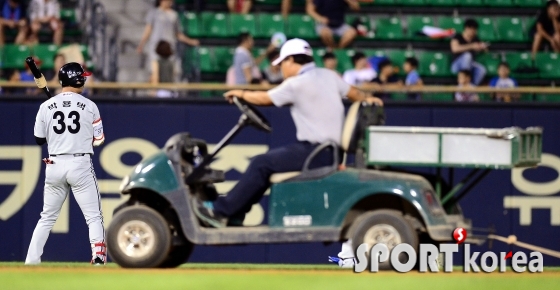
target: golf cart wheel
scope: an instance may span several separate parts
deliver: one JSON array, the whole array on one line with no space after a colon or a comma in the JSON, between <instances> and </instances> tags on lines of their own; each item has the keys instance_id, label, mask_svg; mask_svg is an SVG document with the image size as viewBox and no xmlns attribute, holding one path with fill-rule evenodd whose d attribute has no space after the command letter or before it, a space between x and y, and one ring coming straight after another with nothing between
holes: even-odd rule
<instances>
[{"instance_id":1,"label":"golf cart wheel","mask_svg":"<svg viewBox=\"0 0 560 290\"><path fill-rule=\"evenodd\" d=\"M121 266L127 268L152 268L160 266L165 260L169 253L171 248L171 234L169 226L166 220L156 211L146 206L141 205L139 206L131 206L118 212L113 219L107 233L107 246L111 259Z\"/></svg>"},{"instance_id":2,"label":"golf cart wheel","mask_svg":"<svg viewBox=\"0 0 560 290\"><path fill-rule=\"evenodd\" d=\"M352 226L352 242L355 252L359 245L366 243L369 251L372 246L379 243L387 245L390 252L397 244L406 243L410 245L416 250L418 249L418 236L415 230L411 225L404 217L400 211L392 210L375 210L360 215L354 222ZM391 270L390 260L379 264L379 269L384 270ZM408 262L408 256L404 253L400 253L399 260L403 263ZM369 257L369 253L366 255Z\"/></svg>"},{"instance_id":3,"label":"golf cart wheel","mask_svg":"<svg viewBox=\"0 0 560 290\"><path fill-rule=\"evenodd\" d=\"M191 254L193 250L194 246L193 244L187 241L186 245L175 246L168 255L166 259L159 267L162 268L173 268L177 267L182 264L188 259Z\"/></svg>"}]
</instances>

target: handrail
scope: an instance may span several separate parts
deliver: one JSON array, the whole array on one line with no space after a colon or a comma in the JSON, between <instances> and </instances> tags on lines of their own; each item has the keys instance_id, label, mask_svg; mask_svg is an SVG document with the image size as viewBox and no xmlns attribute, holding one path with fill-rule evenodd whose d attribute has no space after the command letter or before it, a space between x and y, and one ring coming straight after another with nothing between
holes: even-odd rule
<instances>
[{"instance_id":1,"label":"handrail","mask_svg":"<svg viewBox=\"0 0 560 290\"><path fill-rule=\"evenodd\" d=\"M269 90L275 87L271 85L267 86L263 85L236 85L232 86L219 83L161 83L156 85L148 83L128 82L95 82L86 84L86 88L116 90L120 89L131 90L150 90L159 89L185 91L224 91L236 89L249 90ZM560 87L537 87L531 86L512 88L474 87L465 87L461 88L454 86L445 86L427 85L422 87L408 88L395 88L379 89L370 85L359 86L362 90L370 92L389 92L412 93L447 93L462 92L485 93L530 93L553 94L560 94ZM35 82L20 82L0 81L0 87L11 88L31 88L36 87ZM55 82L49 82L48 85L51 89L58 88L59 84Z\"/></svg>"}]
</instances>

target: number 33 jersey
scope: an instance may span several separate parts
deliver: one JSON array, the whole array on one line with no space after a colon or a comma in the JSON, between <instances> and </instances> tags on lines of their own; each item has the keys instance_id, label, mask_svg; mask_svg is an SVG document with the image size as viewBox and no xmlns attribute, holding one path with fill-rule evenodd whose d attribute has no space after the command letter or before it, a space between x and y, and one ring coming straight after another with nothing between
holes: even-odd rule
<instances>
[{"instance_id":1,"label":"number 33 jersey","mask_svg":"<svg viewBox=\"0 0 560 290\"><path fill-rule=\"evenodd\" d=\"M35 137L42 138L46 138L48 145L48 150L50 155L64 154L93 153L93 145L94 141L103 139L103 128L99 111L95 103L79 94L68 92L63 92L42 103L37 114L34 130Z\"/></svg>"}]
</instances>

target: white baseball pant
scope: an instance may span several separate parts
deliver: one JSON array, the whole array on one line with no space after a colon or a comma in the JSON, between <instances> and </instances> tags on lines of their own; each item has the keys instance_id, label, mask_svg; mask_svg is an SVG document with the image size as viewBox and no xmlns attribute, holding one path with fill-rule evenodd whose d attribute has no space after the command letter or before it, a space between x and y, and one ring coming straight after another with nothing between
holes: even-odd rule
<instances>
[{"instance_id":1,"label":"white baseball pant","mask_svg":"<svg viewBox=\"0 0 560 290\"><path fill-rule=\"evenodd\" d=\"M47 164L44 192L44 204L40 219L33 233L25 263L28 264L37 264L41 262L41 256L50 232L57 219L61 208L71 188L75 198L83 213L89 228L89 236L92 247L97 243L105 243L105 236L99 191L93 165L89 155L80 156L68 155L59 155L49 157L53 164Z\"/></svg>"}]
</instances>

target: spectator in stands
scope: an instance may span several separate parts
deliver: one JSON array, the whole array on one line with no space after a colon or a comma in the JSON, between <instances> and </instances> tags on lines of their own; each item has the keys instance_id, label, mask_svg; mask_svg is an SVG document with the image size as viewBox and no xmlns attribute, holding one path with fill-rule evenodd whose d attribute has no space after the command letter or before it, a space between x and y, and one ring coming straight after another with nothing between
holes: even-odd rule
<instances>
[{"instance_id":1,"label":"spectator in stands","mask_svg":"<svg viewBox=\"0 0 560 290\"><path fill-rule=\"evenodd\" d=\"M460 70L457 76L458 87L461 88L470 87L474 87L476 86L472 84L471 79L471 71L469 70ZM477 93L465 92L456 92L455 95L455 100L461 102L476 102L480 100L480 99Z\"/></svg>"},{"instance_id":2,"label":"spectator in stands","mask_svg":"<svg viewBox=\"0 0 560 290\"><path fill-rule=\"evenodd\" d=\"M140 43L137 48L137 53L142 53L147 42L148 44L148 48L147 50L151 61L159 59L156 53L156 47L159 41L165 41L169 43L174 51L175 47L176 49L177 41L182 42L188 45L195 46L199 46L199 40L190 38L183 33L180 24L178 13L172 8L173 2L172 0L158 0L156 3L156 8L149 12L146 18L147 23Z\"/></svg>"},{"instance_id":3,"label":"spectator in stands","mask_svg":"<svg viewBox=\"0 0 560 290\"><path fill-rule=\"evenodd\" d=\"M24 62L25 69L20 71L14 70L9 79L10 82L34 82L34 77L28 65ZM15 93L30 95L38 95L42 91L35 87L36 88L19 88L12 91ZM34 57L34 61L39 69L42 63L40 59Z\"/></svg>"},{"instance_id":4,"label":"spectator in stands","mask_svg":"<svg viewBox=\"0 0 560 290\"><path fill-rule=\"evenodd\" d=\"M462 33L458 33L451 39L451 51L453 54L453 62L451 67L451 71L456 74L462 70L468 70L472 72L473 82L475 85L479 85L482 81L486 73L485 67L481 64L474 61L475 53L482 51L487 51L489 44L481 42L477 36L478 24L476 20L472 19L467 19L464 24L464 28Z\"/></svg>"},{"instance_id":5,"label":"spectator in stands","mask_svg":"<svg viewBox=\"0 0 560 290\"><path fill-rule=\"evenodd\" d=\"M354 39L357 35L357 30L345 22L345 11L348 6L353 10L358 11L360 6L357 0L307 0L306 9L307 14L311 16L316 22L316 32L321 38L323 42L329 49L333 49L337 47L342 48L347 47ZM338 47L335 43L333 34L341 38Z\"/></svg>"},{"instance_id":6,"label":"spectator in stands","mask_svg":"<svg viewBox=\"0 0 560 290\"><path fill-rule=\"evenodd\" d=\"M403 82L397 77L395 73L395 69L392 63L389 59L383 59L378 65L378 76L374 78L371 82L377 90L381 91L385 89L400 88L403 86ZM382 93L376 93L375 95L380 98L385 100L391 98L391 93L384 92Z\"/></svg>"},{"instance_id":7,"label":"spectator in stands","mask_svg":"<svg viewBox=\"0 0 560 290\"><path fill-rule=\"evenodd\" d=\"M233 13L247 14L250 12L252 5L252 1L250 0L227 0L227 4L230 12Z\"/></svg>"},{"instance_id":8,"label":"spectator in stands","mask_svg":"<svg viewBox=\"0 0 560 290\"><path fill-rule=\"evenodd\" d=\"M331 52L326 52L322 57L323 64L324 68L326 68L334 71L338 73L337 69L338 63L338 61L335 55Z\"/></svg>"},{"instance_id":9,"label":"spectator in stands","mask_svg":"<svg viewBox=\"0 0 560 290\"><path fill-rule=\"evenodd\" d=\"M362 83L366 83L374 79L377 75L376 71L369 65L367 58L363 52L357 52L352 56L351 60L353 64L354 68L344 72L343 77L344 81L349 84L354 86L358 86L362 84Z\"/></svg>"},{"instance_id":10,"label":"spectator in stands","mask_svg":"<svg viewBox=\"0 0 560 290\"><path fill-rule=\"evenodd\" d=\"M490 83L490 87L501 88L514 88L518 86L517 81L509 76L510 72L510 68L507 62L502 62L498 68L498 76L491 79ZM495 100L501 102L510 102L518 99L520 96L519 94L505 93L497 93L493 96Z\"/></svg>"},{"instance_id":11,"label":"spectator in stands","mask_svg":"<svg viewBox=\"0 0 560 290\"><path fill-rule=\"evenodd\" d=\"M560 52L560 4L555 0L549 0L546 4L542 11L540 13L534 26L531 28L530 35L533 35L532 56L534 58L541 45L543 39L547 41L555 52Z\"/></svg>"},{"instance_id":12,"label":"spectator in stands","mask_svg":"<svg viewBox=\"0 0 560 290\"><path fill-rule=\"evenodd\" d=\"M267 58L270 64L270 65L263 69L261 74L263 78L262 83L266 85L270 84L274 85L282 83L283 79L283 76L281 71L280 66L273 66L272 63L275 60L279 57L279 51L280 50L276 49L269 53L268 52Z\"/></svg>"},{"instance_id":13,"label":"spectator in stands","mask_svg":"<svg viewBox=\"0 0 560 290\"><path fill-rule=\"evenodd\" d=\"M418 68L418 60L414 57L407 57L403 65L403 69L406 73L405 86L410 89L412 88L419 87L423 86L423 82L417 70ZM420 100L422 96L418 93L409 93L407 98L414 100Z\"/></svg>"},{"instance_id":14,"label":"spectator in stands","mask_svg":"<svg viewBox=\"0 0 560 290\"><path fill-rule=\"evenodd\" d=\"M259 84L261 81L261 75L258 66L267 55L267 54L276 49L276 47L271 43L267 49L266 52L254 59L251 51L254 45L254 40L250 33L244 32L238 36L238 46L235 51L233 61L233 73L234 83L238 85L249 84Z\"/></svg>"},{"instance_id":15,"label":"spectator in stands","mask_svg":"<svg viewBox=\"0 0 560 290\"><path fill-rule=\"evenodd\" d=\"M2 0L0 3L1 14L0 17L0 45L3 45L5 42L4 38L4 34L6 30L17 30L18 32L15 40L15 44L22 44L25 40L28 27L26 17L27 8L24 5L22 0Z\"/></svg>"},{"instance_id":16,"label":"spectator in stands","mask_svg":"<svg viewBox=\"0 0 560 290\"><path fill-rule=\"evenodd\" d=\"M152 60L151 65L151 75L150 79L151 83L156 85L160 83L174 83L176 78L175 65L171 58L173 54L173 50L169 42L165 41L159 41L156 47L156 53L158 56L158 60ZM158 89L155 93L156 97L164 98L175 97L177 93L172 91L163 89Z\"/></svg>"},{"instance_id":17,"label":"spectator in stands","mask_svg":"<svg viewBox=\"0 0 560 290\"><path fill-rule=\"evenodd\" d=\"M53 30L53 43L57 45L61 44L63 39L64 27L63 23L60 18L60 3L56 0L33 0L30 4L30 13L29 17L31 22L31 33L33 39L38 39L38 33L43 28Z\"/></svg>"}]
</instances>

